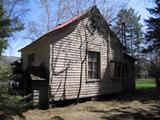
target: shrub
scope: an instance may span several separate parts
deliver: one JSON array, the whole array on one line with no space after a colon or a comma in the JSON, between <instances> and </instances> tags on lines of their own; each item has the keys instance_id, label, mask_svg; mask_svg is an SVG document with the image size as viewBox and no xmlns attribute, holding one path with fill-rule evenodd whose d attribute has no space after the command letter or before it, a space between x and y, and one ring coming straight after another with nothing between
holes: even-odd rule
<instances>
[{"instance_id":1,"label":"shrub","mask_svg":"<svg viewBox=\"0 0 160 120\"><path fill-rule=\"evenodd\" d=\"M8 85L9 81L10 81L14 79L13 72L13 67L10 65L3 64L3 66L1 63L0 68L0 120L8 120L12 119L12 116L16 115L20 116L21 119L25 119L22 113L23 112L27 110L32 106L32 102L30 101L29 101L28 97L23 97L18 95L14 96L13 95L11 96L9 92L9 83ZM5 84L2 84L3 83Z\"/></svg>"},{"instance_id":2,"label":"shrub","mask_svg":"<svg viewBox=\"0 0 160 120\"><path fill-rule=\"evenodd\" d=\"M0 120L8 120L12 119L13 114L14 115L18 115L20 118L25 119L22 113L23 112L27 110L32 106L32 102L30 101L29 103L26 98L27 97L17 96L13 96L9 95L7 91L7 87L5 86L1 86L0 89L1 89L0 94L0 118L1 118Z\"/></svg>"},{"instance_id":3,"label":"shrub","mask_svg":"<svg viewBox=\"0 0 160 120\"><path fill-rule=\"evenodd\" d=\"M2 81L11 80L13 77L13 67L10 65L5 64L1 64L0 67L0 81Z\"/></svg>"}]
</instances>

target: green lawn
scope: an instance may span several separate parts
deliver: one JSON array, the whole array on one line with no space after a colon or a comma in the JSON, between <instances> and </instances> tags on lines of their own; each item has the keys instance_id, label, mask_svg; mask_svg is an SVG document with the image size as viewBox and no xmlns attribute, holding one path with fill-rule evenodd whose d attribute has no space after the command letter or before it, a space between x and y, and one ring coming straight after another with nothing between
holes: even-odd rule
<instances>
[{"instance_id":1,"label":"green lawn","mask_svg":"<svg viewBox=\"0 0 160 120\"><path fill-rule=\"evenodd\" d=\"M156 86L154 79L137 79L136 82L136 89L142 89L155 88Z\"/></svg>"}]
</instances>

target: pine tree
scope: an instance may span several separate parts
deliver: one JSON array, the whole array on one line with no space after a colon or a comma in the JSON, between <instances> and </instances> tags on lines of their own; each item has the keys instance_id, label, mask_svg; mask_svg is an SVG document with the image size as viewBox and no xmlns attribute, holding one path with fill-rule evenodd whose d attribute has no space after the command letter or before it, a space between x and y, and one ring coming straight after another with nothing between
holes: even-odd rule
<instances>
[{"instance_id":1,"label":"pine tree","mask_svg":"<svg viewBox=\"0 0 160 120\"><path fill-rule=\"evenodd\" d=\"M23 29L23 25L19 19L19 17L17 16L12 17L7 15L7 13L4 8L2 3L1 5L0 3L0 57L2 52L5 48L6 50L6 48L8 44L7 42L9 37L13 34L12 33L19 31Z\"/></svg>"},{"instance_id":2,"label":"pine tree","mask_svg":"<svg viewBox=\"0 0 160 120\"><path fill-rule=\"evenodd\" d=\"M6 38L8 36L6 32L6 28L7 29L9 25L9 21L11 20L4 18L4 15L5 13L3 8L1 4L0 7L0 55L2 51L5 47L6 49L6 44L7 46L6 41L4 38Z\"/></svg>"},{"instance_id":3,"label":"pine tree","mask_svg":"<svg viewBox=\"0 0 160 120\"><path fill-rule=\"evenodd\" d=\"M146 21L148 27L147 30L146 39L148 44L149 42L148 52L150 52L154 51L159 52L160 55L160 0L155 0L155 2L156 6L154 8L150 9L147 10L151 13L150 14L154 16L155 17L151 17L147 20Z\"/></svg>"},{"instance_id":4,"label":"pine tree","mask_svg":"<svg viewBox=\"0 0 160 120\"><path fill-rule=\"evenodd\" d=\"M141 23L140 22L141 16L136 13L135 13L134 9L130 8L131 9L122 9L118 12L117 17L116 25L115 25L114 29L124 46L127 48L128 53L130 53L130 54L135 56L138 57L140 52L140 46L139 46L142 41L143 37L142 27L143 27Z\"/></svg>"},{"instance_id":5,"label":"pine tree","mask_svg":"<svg viewBox=\"0 0 160 120\"><path fill-rule=\"evenodd\" d=\"M150 56L154 56L153 59L150 59L151 63L152 63L149 70L149 73L151 77L155 78L157 88L158 87L160 87L160 0L155 0L155 7L150 9L148 9L148 10L152 16L153 17L151 17L147 20L146 21L148 28L147 27L146 40L147 45L148 43L148 48L142 52L146 52L148 53L152 55Z\"/></svg>"}]
</instances>

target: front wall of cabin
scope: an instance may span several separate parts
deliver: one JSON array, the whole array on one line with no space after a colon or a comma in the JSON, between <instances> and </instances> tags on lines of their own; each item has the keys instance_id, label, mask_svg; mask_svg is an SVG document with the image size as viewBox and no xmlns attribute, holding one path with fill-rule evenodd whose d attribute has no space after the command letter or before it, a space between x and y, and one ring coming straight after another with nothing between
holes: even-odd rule
<instances>
[{"instance_id":1,"label":"front wall of cabin","mask_svg":"<svg viewBox=\"0 0 160 120\"><path fill-rule=\"evenodd\" d=\"M49 38L51 42L50 47L50 89L51 99L54 100L75 99L77 96L80 84L81 69L83 67L82 78L82 83L80 95L80 98L85 97L89 97L120 92L122 91L122 80L115 80L111 73L112 69L113 69L110 63L111 60L117 61L121 61L122 57L121 47L118 41L110 32L109 30L100 33L96 31L92 36L85 26L89 18L85 18L78 22L72 24L61 30L59 30L57 34L55 33L51 34ZM90 51L100 52L100 79L96 81L88 81L88 57L85 58L87 50ZM85 59L85 60L81 68L81 62ZM87 42L85 42L88 41L88 45Z\"/></svg>"}]
</instances>

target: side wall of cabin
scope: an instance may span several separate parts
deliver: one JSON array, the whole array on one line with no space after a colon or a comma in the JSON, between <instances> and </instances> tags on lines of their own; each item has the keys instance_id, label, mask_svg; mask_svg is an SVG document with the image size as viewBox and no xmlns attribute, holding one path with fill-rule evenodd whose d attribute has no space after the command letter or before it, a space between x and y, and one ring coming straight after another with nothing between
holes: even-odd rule
<instances>
[{"instance_id":1,"label":"side wall of cabin","mask_svg":"<svg viewBox=\"0 0 160 120\"><path fill-rule=\"evenodd\" d=\"M46 39L48 38L42 38L42 40L36 41L38 42L34 44L29 46L22 51L21 53L21 57L23 62L22 63L23 70L25 70L28 65L28 59L29 55L34 54L34 60L33 65L36 66L41 66L39 65L45 66L49 71L49 57L50 59L49 55L50 51L48 50L50 50L49 46L50 46L49 40Z\"/></svg>"},{"instance_id":2,"label":"side wall of cabin","mask_svg":"<svg viewBox=\"0 0 160 120\"><path fill-rule=\"evenodd\" d=\"M60 30L55 33L50 34L49 38L51 42L50 47L50 89L51 99L53 100L76 99L78 93L80 85L80 79L82 78L80 97L89 97L106 94L116 93L122 91L122 80L115 80L111 72L113 68L110 62L112 60L121 62L122 56L121 47L119 42L110 32L110 30L105 30L100 32L96 30L93 35L86 29L86 25L88 22L88 18L84 18ZM88 56L87 51L100 52L100 79L96 80L88 80ZM104 23L102 27L104 27L105 21L101 21Z\"/></svg>"}]
</instances>

